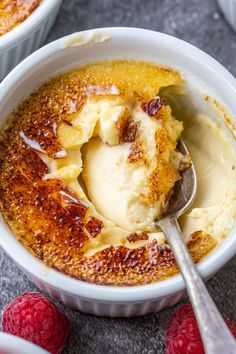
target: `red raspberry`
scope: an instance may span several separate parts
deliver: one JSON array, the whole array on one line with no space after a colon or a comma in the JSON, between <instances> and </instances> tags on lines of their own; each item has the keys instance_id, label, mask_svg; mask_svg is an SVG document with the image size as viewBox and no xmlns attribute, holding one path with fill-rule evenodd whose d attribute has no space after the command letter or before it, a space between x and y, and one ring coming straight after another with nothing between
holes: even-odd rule
<instances>
[{"instance_id":1,"label":"red raspberry","mask_svg":"<svg viewBox=\"0 0 236 354\"><path fill-rule=\"evenodd\" d=\"M169 322L167 329L167 340L166 338L167 345L166 354L204 354L204 350L201 339L194 313L191 305L188 304L180 306L172 316ZM236 327L230 320L226 318L225 321L231 331L236 339Z\"/></svg>"},{"instance_id":2,"label":"red raspberry","mask_svg":"<svg viewBox=\"0 0 236 354\"><path fill-rule=\"evenodd\" d=\"M25 292L7 305L3 313L2 325L3 331L23 338L32 342L44 348L53 354L58 354L63 349L69 333L69 322L66 316L51 302L44 296L37 292Z\"/></svg>"}]
</instances>

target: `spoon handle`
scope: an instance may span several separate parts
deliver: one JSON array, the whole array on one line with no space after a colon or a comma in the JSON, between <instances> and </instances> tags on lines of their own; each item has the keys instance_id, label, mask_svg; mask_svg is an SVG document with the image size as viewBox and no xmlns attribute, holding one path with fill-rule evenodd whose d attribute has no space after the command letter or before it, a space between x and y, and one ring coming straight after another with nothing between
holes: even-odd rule
<instances>
[{"instance_id":1,"label":"spoon handle","mask_svg":"<svg viewBox=\"0 0 236 354\"><path fill-rule=\"evenodd\" d=\"M187 291L196 317L204 348L206 354L220 354L224 353L231 354L236 354L236 342L233 336L224 321L199 274L195 265L193 262L183 239L181 230L176 219L174 218L166 218L158 221L158 225L163 231L167 238L175 257L177 263L184 279Z\"/></svg>"}]
</instances>

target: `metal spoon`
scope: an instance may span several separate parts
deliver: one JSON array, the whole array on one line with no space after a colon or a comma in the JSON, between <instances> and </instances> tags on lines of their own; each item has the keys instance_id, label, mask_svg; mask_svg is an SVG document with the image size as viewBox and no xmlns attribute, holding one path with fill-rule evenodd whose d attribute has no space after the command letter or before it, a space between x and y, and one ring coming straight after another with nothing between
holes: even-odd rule
<instances>
[{"instance_id":1,"label":"metal spoon","mask_svg":"<svg viewBox=\"0 0 236 354\"><path fill-rule=\"evenodd\" d=\"M167 237L168 242L171 247L177 263L184 279L186 288L196 317L204 348L206 354L220 354L224 353L231 354L236 354L236 341L228 328L209 293L194 264L183 239L182 233L178 224L177 218L187 210L191 205L195 197L197 189L197 180L193 163L187 170L182 173L182 180L177 183L174 189L173 195L170 201L168 209L161 219L156 221L157 226L159 226ZM183 141L180 141L178 148L184 155L189 153Z\"/></svg>"}]
</instances>

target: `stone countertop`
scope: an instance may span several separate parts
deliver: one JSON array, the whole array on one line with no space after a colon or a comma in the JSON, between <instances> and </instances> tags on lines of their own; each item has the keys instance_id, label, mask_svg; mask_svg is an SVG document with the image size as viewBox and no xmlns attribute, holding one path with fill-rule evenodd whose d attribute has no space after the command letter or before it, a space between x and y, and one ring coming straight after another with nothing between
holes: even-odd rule
<instances>
[{"instance_id":1,"label":"stone countertop","mask_svg":"<svg viewBox=\"0 0 236 354\"><path fill-rule=\"evenodd\" d=\"M47 40L49 42L72 32L98 27L119 26L142 27L167 33L185 40L197 46L215 58L236 75L236 35L225 20L214 0L129 0L64 0L57 20ZM156 353L165 354L165 329L169 318L175 309L164 310L159 313L128 319L119 319L99 318L81 313L64 307L62 304L58 304L65 312L71 321L71 335L63 354L118 354L125 353L134 354L145 353L152 354ZM236 322L235 302L236 296L236 256L208 282L208 287L220 310ZM36 290L36 288L16 266L0 248L0 312L9 301L25 291Z\"/></svg>"}]
</instances>

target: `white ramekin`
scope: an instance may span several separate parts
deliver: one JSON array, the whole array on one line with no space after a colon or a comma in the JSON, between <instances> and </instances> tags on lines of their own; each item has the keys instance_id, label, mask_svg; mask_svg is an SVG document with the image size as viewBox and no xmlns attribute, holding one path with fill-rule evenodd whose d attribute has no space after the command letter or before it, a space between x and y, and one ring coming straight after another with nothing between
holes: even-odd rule
<instances>
[{"instance_id":1,"label":"white ramekin","mask_svg":"<svg viewBox=\"0 0 236 354\"><path fill-rule=\"evenodd\" d=\"M62 38L42 48L27 58L10 73L0 85L0 118L1 126L6 117L18 103L22 99L50 77L58 73L93 60L128 58L148 60L157 63L174 67L182 72L188 78L188 82L192 83L199 88L200 92L206 93L218 100L228 109L229 113L236 112L236 80L226 69L211 57L195 47L179 39L160 33L142 29L128 28L105 28L81 32L77 40L84 45L76 46L75 36L71 37L75 46L65 47L65 43L70 42L70 36ZM185 289L182 277L178 275L156 283L132 287L117 287L96 285L77 280L45 266L41 261L33 257L16 239L4 221L0 218L0 243L4 249L10 256L24 271L40 289L61 300L67 305L87 313L116 317L141 315L151 312L155 312L178 302L185 294ZM199 264L198 268L203 278L208 278L221 268L236 252L236 232L232 232L224 242Z\"/></svg>"},{"instance_id":2,"label":"white ramekin","mask_svg":"<svg viewBox=\"0 0 236 354\"><path fill-rule=\"evenodd\" d=\"M9 32L0 37L0 82L5 77L7 73L14 68L17 64L34 51L38 49L44 41L55 20L61 4L61 0L43 0L41 5L24 21Z\"/></svg>"},{"instance_id":3,"label":"white ramekin","mask_svg":"<svg viewBox=\"0 0 236 354\"><path fill-rule=\"evenodd\" d=\"M226 18L230 24L233 28L235 31L236 29L236 0L217 0L219 5L221 8Z\"/></svg>"},{"instance_id":4,"label":"white ramekin","mask_svg":"<svg viewBox=\"0 0 236 354\"><path fill-rule=\"evenodd\" d=\"M21 338L15 336L0 332L0 352L4 354L49 354L49 352L34 344Z\"/></svg>"}]
</instances>

